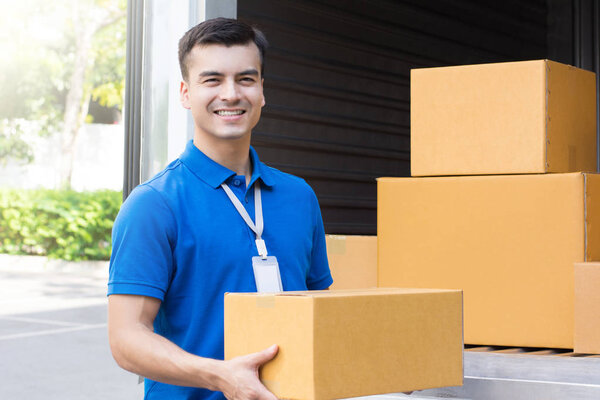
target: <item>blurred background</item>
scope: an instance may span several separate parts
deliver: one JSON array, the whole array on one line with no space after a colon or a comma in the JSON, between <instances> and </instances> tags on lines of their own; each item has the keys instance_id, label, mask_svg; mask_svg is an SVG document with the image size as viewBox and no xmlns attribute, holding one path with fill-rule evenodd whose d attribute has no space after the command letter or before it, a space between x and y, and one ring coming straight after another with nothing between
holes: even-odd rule
<instances>
[{"instance_id":1,"label":"blurred background","mask_svg":"<svg viewBox=\"0 0 600 400\"><path fill-rule=\"evenodd\" d=\"M2 1L0 51L4 60L0 65L0 213L0 253L47 255L69 260L108 259L110 229L120 203L123 172L123 132L122 115L125 81L126 29L126 0L58 1L25 0L21 1Z\"/></svg>"},{"instance_id":2,"label":"blurred background","mask_svg":"<svg viewBox=\"0 0 600 400\"><path fill-rule=\"evenodd\" d=\"M137 377L118 368L110 353L106 331L106 285L112 224L122 201L124 134L122 119L125 83L127 5L125 0L0 0L0 7L0 233L0 389L0 399L116 399L141 398L142 385L137 385Z\"/></svg>"}]
</instances>

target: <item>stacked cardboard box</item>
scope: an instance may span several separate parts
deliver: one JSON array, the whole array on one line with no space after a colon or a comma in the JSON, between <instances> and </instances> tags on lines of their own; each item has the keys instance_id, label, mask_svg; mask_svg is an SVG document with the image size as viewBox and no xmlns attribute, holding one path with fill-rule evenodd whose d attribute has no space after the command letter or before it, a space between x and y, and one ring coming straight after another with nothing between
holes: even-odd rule
<instances>
[{"instance_id":1,"label":"stacked cardboard box","mask_svg":"<svg viewBox=\"0 0 600 400\"><path fill-rule=\"evenodd\" d=\"M580 353L587 353L600 354L600 262L590 262L588 263L579 263L575 265L575 330L574 351Z\"/></svg>"},{"instance_id":2,"label":"stacked cardboard box","mask_svg":"<svg viewBox=\"0 0 600 400\"><path fill-rule=\"evenodd\" d=\"M594 73L550 61L534 61L419 69L411 71L411 176L554 173L588 171L596 171L596 98Z\"/></svg>"},{"instance_id":3,"label":"stacked cardboard box","mask_svg":"<svg viewBox=\"0 0 600 400\"><path fill-rule=\"evenodd\" d=\"M596 171L596 87L594 73L545 60L535 61L412 70L411 78L411 165L413 178L383 178L378 181L378 286L441 287L464 290L465 343L492 345L574 348L574 262L600 260L600 176L587 171Z\"/></svg>"},{"instance_id":4,"label":"stacked cardboard box","mask_svg":"<svg viewBox=\"0 0 600 400\"><path fill-rule=\"evenodd\" d=\"M331 272L334 282L330 288L335 290L340 289L356 289L377 287L377 236L357 236L335 235L326 235L327 253Z\"/></svg>"}]
</instances>

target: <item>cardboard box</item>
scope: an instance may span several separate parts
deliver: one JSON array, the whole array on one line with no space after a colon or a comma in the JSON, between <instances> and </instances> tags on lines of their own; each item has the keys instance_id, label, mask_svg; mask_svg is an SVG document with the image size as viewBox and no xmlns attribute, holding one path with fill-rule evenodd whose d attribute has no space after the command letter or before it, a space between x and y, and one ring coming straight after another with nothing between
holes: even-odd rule
<instances>
[{"instance_id":1,"label":"cardboard box","mask_svg":"<svg viewBox=\"0 0 600 400\"><path fill-rule=\"evenodd\" d=\"M377 236L356 236L334 235L326 235L327 251L330 268L334 282L330 288L333 289L353 289L377 287Z\"/></svg>"},{"instance_id":2,"label":"cardboard box","mask_svg":"<svg viewBox=\"0 0 600 400\"><path fill-rule=\"evenodd\" d=\"M589 263L579 263L575 264L575 326L574 351L578 353L585 353L600 354L600 262L591 262Z\"/></svg>"},{"instance_id":3,"label":"cardboard box","mask_svg":"<svg viewBox=\"0 0 600 400\"><path fill-rule=\"evenodd\" d=\"M300 292L285 292L277 294L225 294L225 359L259 351L273 344L279 344L279 354L261 369L261 380L278 398L311 400L334 399L437 387L461 385L463 376L462 357L462 293L458 291L412 289L372 289L362 290Z\"/></svg>"},{"instance_id":4,"label":"cardboard box","mask_svg":"<svg viewBox=\"0 0 600 400\"><path fill-rule=\"evenodd\" d=\"M600 174L571 173L566 174L515 175L414 178L382 178L378 180L378 286L437 287L464 290L465 343L488 345L573 348L574 305L573 263L600 259Z\"/></svg>"},{"instance_id":5,"label":"cardboard box","mask_svg":"<svg viewBox=\"0 0 600 400\"><path fill-rule=\"evenodd\" d=\"M594 73L546 60L418 69L411 70L411 175L418 176L596 171L596 86Z\"/></svg>"}]
</instances>

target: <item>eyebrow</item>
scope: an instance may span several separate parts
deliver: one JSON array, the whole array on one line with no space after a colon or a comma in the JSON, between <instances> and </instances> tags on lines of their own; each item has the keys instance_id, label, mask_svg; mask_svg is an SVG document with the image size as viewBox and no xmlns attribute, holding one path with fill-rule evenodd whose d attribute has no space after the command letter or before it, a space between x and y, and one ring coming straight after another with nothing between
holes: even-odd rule
<instances>
[{"instance_id":1,"label":"eyebrow","mask_svg":"<svg viewBox=\"0 0 600 400\"><path fill-rule=\"evenodd\" d=\"M222 73L217 71L212 71L208 70L210 71L204 71L199 74L199 77L217 76L221 77L226 76ZM236 76L245 75L249 75L258 76L259 74L257 70L253 68L252 68L240 72L236 74Z\"/></svg>"},{"instance_id":2,"label":"eyebrow","mask_svg":"<svg viewBox=\"0 0 600 400\"><path fill-rule=\"evenodd\" d=\"M216 71L204 71L199 74L199 77L216 76L224 76L224 74Z\"/></svg>"},{"instance_id":3,"label":"eyebrow","mask_svg":"<svg viewBox=\"0 0 600 400\"><path fill-rule=\"evenodd\" d=\"M259 74L257 70L253 68L249 69L242 71L236 75L249 75L258 76Z\"/></svg>"}]
</instances>

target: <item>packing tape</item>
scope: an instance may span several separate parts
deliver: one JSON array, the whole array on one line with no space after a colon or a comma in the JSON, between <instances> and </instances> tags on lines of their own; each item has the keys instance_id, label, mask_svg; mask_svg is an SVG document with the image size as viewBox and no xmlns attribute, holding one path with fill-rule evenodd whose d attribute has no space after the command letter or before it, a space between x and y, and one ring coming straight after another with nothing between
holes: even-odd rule
<instances>
[{"instance_id":1,"label":"packing tape","mask_svg":"<svg viewBox=\"0 0 600 400\"><path fill-rule=\"evenodd\" d=\"M259 308L273 308L275 305L275 296L273 295L258 295L256 298L256 307Z\"/></svg>"},{"instance_id":2,"label":"packing tape","mask_svg":"<svg viewBox=\"0 0 600 400\"><path fill-rule=\"evenodd\" d=\"M328 235L328 240L327 242L328 246L327 251L328 249L328 254L342 254L342 255L346 253L346 236L340 235Z\"/></svg>"}]
</instances>

